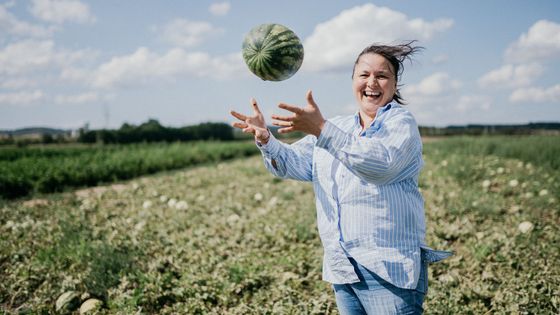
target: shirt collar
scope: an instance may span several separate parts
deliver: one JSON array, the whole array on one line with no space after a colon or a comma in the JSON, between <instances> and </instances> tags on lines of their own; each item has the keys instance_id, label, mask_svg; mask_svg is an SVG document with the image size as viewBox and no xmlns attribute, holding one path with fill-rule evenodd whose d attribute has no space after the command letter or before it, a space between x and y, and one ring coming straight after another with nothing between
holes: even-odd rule
<instances>
[{"instance_id":1,"label":"shirt collar","mask_svg":"<svg viewBox=\"0 0 560 315\"><path fill-rule=\"evenodd\" d=\"M385 106L378 108L376 115L374 119L368 127L369 128L376 122L378 117L383 113L387 112L388 110L397 105L398 104L394 101L388 102ZM354 118L355 124L360 125L360 114L359 110L355 113Z\"/></svg>"}]
</instances>

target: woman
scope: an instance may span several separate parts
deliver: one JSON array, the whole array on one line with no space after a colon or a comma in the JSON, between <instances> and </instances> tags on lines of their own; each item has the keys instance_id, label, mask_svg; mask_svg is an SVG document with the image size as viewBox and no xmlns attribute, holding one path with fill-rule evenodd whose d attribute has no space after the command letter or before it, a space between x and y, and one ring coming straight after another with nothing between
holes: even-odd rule
<instances>
[{"instance_id":1,"label":"woman","mask_svg":"<svg viewBox=\"0 0 560 315\"><path fill-rule=\"evenodd\" d=\"M308 136L290 145L279 142L269 131L255 100L251 101L254 113L250 116L232 111L231 115L240 120L232 125L253 134L264 158L267 169L275 176L313 182L316 197L318 228L324 249L323 279L332 283L340 314L420 314L427 289L427 264L447 257L451 253L429 249L424 243L425 231L423 200L418 188L418 175L423 165L421 140L417 125L411 113L402 107L403 101L398 90L398 82L403 70L403 62L420 49L411 42L396 46L374 45L365 48L356 59L352 75L352 87L358 106L358 112L354 115L325 120L313 98L311 90L307 94L307 107L299 107L282 103L278 106L292 113L284 116L272 115L273 125L280 126L279 133L302 131Z\"/></svg>"}]
</instances>

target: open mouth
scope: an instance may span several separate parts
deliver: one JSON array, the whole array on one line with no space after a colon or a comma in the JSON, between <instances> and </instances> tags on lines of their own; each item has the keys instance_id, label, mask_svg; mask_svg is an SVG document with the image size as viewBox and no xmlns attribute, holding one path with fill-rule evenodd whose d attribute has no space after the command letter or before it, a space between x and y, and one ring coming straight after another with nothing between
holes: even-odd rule
<instances>
[{"instance_id":1,"label":"open mouth","mask_svg":"<svg viewBox=\"0 0 560 315\"><path fill-rule=\"evenodd\" d=\"M363 96L369 99L375 100L380 98L381 96L381 92L365 91L363 92Z\"/></svg>"}]
</instances>

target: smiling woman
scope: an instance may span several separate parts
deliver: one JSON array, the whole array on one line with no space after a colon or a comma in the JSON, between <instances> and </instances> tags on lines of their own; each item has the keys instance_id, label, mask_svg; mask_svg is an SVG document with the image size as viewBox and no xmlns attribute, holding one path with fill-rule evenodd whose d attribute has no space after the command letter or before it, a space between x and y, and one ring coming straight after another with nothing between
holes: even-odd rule
<instances>
[{"instance_id":1,"label":"smiling woman","mask_svg":"<svg viewBox=\"0 0 560 315\"><path fill-rule=\"evenodd\" d=\"M354 94L360 107L361 119L366 121L362 121L362 125L368 125L375 117L377 110L387 104L392 100L400 104L404 104L404 100L401 97L397 84L404 69L403 62L423 47L412 46L413 41L405 44L396 46L374 45L368 46L361 52L356 60L352 74Z\"/></svg>"},{"instance_id":2,"label":"smiling woman","mask_svg":"<svg viewBox=\"0 0 560 315\"><path fill-rule=\"evenodd\" d=\"M423 165L421 138L413 115L401 106L403 101L398 90L398 82L403 70L403 62L420 49L410 42L397 46L370 45L358 55L353 70L352 85L359 111L354 115L325 120L311 92L307 93L307 106L303 107L280 103L279 108L289 111L290 115L272 115L273 124L280 127L279 133L298 131L306 133L306 137L292 144L281 143L270 132L255 99L251 99L254 115L246 115L232 111L232 115L240 120L232 125L253 134L263 156L266 168L274 175L283 178L314 182L319 234L324 248L323 279L332 283L340 314L420 314L427 289L428 264L450 256L450 252L436 251L426 246L423 200L418 187L418 177Z\"/></svg>"}]
</instances>

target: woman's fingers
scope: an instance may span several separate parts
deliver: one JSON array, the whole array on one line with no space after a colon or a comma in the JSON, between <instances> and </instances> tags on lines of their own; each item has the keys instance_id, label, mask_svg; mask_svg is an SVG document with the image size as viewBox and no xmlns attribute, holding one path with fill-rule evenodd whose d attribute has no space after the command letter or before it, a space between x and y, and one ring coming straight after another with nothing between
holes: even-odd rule
<instances>
[{"instance_id":1,"label":"woman's fingers","mask_svg":"<svg viewBox=\"0 0 560 315\"><path fill-rule=\"evenodd\" d=\"M253 108L254 114L253 116L248 116L233 110L229 111L231 115L242 122L232 122L232 126L236 128L242 129L242 131L246 133L250 133L254 135L257 133L255 128L259 128L262 120L262 115L255 99L251 98L250 102Z\"/></svg>"},{"instance_id":2,"label":"woman's fingers","mask_svg":"<svg viewBox=\"0 0 560 315\"><path fill-rule=\"evenodd\" d=\"M294 117L293 116L291 117L285 116L281 116L273 114L271 117L271 118L275 120L286 121L293 121Z\"/></svg>"},{"instance_id":3,"label":"woman's fingers","mask_svg":"<svg viewBox=\"0 0 560 315\"><path fill-rule=\"evenodd\" d=\"M242 121L243 121L247 120L247 116L232 110L231 112L230 110L230 114L236 118Z\"/></svg>"},{"instance_id":4,"label":"woman's fingers","mask_svg":"<svg viewBox=\"0 0 560 315\"><path fill-rule=\"evenodd\" d=\"M293 127L293 123L291 122L285 122L273 121L273 123L271 123L275 126L284 127Z\"/></svg>"},{"instance_id":5,"label":"woman's fingers","mask_svg":"<svg viewBox=\"0 0 560 315\"><path fill-rule=\"evenodd\" d=\"M252 127L248 126L248 127L243 129L242 131L246 133L256 134L255 133L255 129Z\"/></svg>"},{"instance_id":6,"label":"woman's fingers","mask_svg":"<svg viewBox=\"0 0 560 315\"><path fill-rule=\"evenodd\" d=\"M243 129L248 127L248 124L240 122L236 122L232 123L232 126L236 128Z\"/></svg>"},{"instance_id":7,"label":"woman's fingers","mask_svg":"<svg viewBox=\"0 0 560 315\"><path fill-rule=\"evenodd\" d=\"M255 98L251 98L251 100L250 101L253 108L253 110L256 116L257 115L261 114L261 112L257 104L257 102Z\"/></svg>"},{"instance_id":8,"label":"woman's fingers","mask_svg":"<svg viewBox=\"0 0 560 315\"><path fill-rule=\"evenodd\" d=\"M303 109L296 106L291 105L284 103L279 103L278 106L279 108L287 110L296 114L301 114L303 111Z\"/></svg>"},{"instance_id":9,"label":"woman's fingers","mask_svg":"<svg viewBox=\"0 0 560 315\"><path fill-rule=\"evenodd\" d=\"M244 133L248 133L255 134L255 129L247 124L248 123L239 122L236 122L232 123L232 126L236 128L241 129Z\"/></svg>"},{"instance_id":10,"label":"woman's fingers","mask_svg":"<svg viewBox=\"0 0 560 315\"><path fill-rule=\"evenodd\" d=\"M307 95L306 93L306 98L309 105L310 105L314 108L318 109L318 105L316 103L313 98L312 91L313 90L308 90Z\"/></svg>"},{"instance_id":11,"label":"woman's fingers","mask_svg":"<svg viewBox=\"0 0 560 315\"><path fill-rule=\"evenodd\" d=\"M296 131L294 127L284 127L286 128L282 128L278 129L278 132L281 134L287 133L291 132Z\"/></svg>"}]
</instances>

